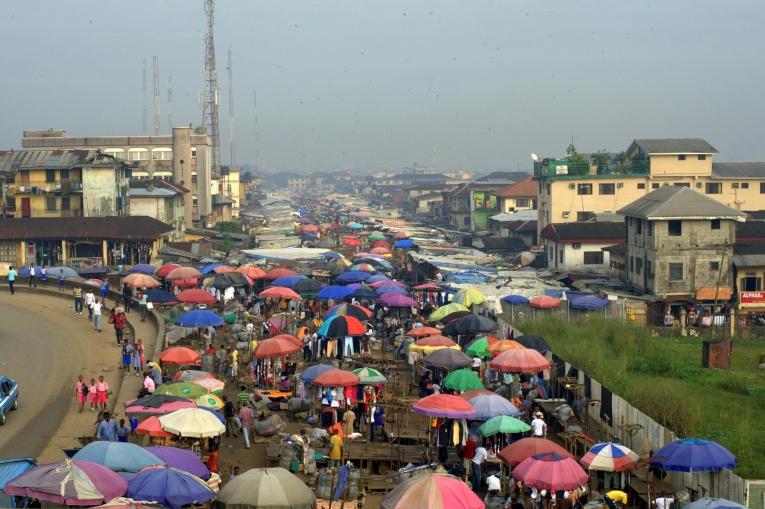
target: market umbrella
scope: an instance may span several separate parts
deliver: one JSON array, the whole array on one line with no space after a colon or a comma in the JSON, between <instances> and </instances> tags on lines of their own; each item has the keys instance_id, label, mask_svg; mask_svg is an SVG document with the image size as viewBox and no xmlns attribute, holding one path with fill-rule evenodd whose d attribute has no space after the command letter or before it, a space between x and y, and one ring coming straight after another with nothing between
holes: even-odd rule
<instances>
[{"instance_id":1,"label":"market umbrella","mask_svg":"<svg viewBox=\"0 0 765 509\"><path fill-rule=\"evenodd\" d=\"M137 500L157 502L172 509L180 509L184 506L202 504L214 498L215 494L203 480L185 471L169 467L144 469L129 481L126 494L132 498Z\"/></svg>"},{"instance_id":2,"label":"market umbrella","mask_svg":"<svg viewBox=\"0 0 765 509\"><path fill-rule=\"evenodd\" d=\"M370 250L370 253L383 255L387 255L391 253L391 252L387 247L380 246L376 247L375 247Z\"/></svg>"},{"instance_id":3,"label":"market umbrella","mask_svg":"<svg viewBox=\"0 0 765 509\"><path fill-rule=\"evenodd\" d=\"M498 452L496 456L512 466L519 464L524 460L534 455L546 453L554 453L561 456L566 456L573 459L575 458L562 447L551 441L545 438L533 438L529 437L518 440L507 446Z\"/></svg>"},{"instance_id":4,"label":"market umbrella","mask_svg":"<svg viewBox=\"0 0 765 509\"><path fill-rule=\"evenodd\" d=\"M327 319L333 316L352 316L361 321L369 320L373 315L372 311L365 307L359 305L347 303L342 303L334 306L324 313L324 318Z\"/></svg>"},{"instance_id":5,"label":"market umbrella","mask_svg":"<svg viewBox=\"0 0 765 509\"><path fill-rule=\"evenodd\" d=\"M176 319L174 323L179 326L196 328L209 326L216 327L223 325L223 320L220 316L213 312L208 310L202 310L198 309L187 312Z\"/></svg>"},{"instance_id":6,"label":"market umbrella","mask_svg":"<svg viewBox=\"0 0 765 509\"><path fill-rule=\"evenodd\" d=\"M457 311L449 314L440 320L441 323L445 325L455 320L468 316L472 314L470 311Z\"/></svg>"},{"instance_id":7,"label":"market umbrella","mask_svg":"<svg viewBox=\"0 0 765 509\"><path fill-rule=\"evenodd\" d=\"M360 383L360 379L356 374L340 369L335 369L331 370L328 370L314 378L313 383L320 386L331 387L341 387L358 385Z\"/></svg>"},{"instance_id":8,"label":"market umbrella","mask_svg":"<svg viewBox=\"0 0 765 509\"><path fill-rule=\"evenodd\" d=\"M145 449L162 460L170 467L178 469L192 474L206 481L212 475L206 466L192 450L168 446L152 446Z\"/></svg>"},{"instance_id":9,"label":"market umbrella","mask_svg":"<svg viewBox=\"0 0 765 509\"><path fill-rule=\"evenodd\" d=\"M183 437L189 437L198 438L219 436L225 432L225 427L215 415L203 409L197 408L189 408L176 411L159 417L160 422L164 430Z\"/></svg>"},{"instance_id":10,"label":"market umbrella","mask_svg":"<svg viewBox=\"0 0 765 509\"><path fill-rule=\"evenodd\" d=\"M497 322L489 318L479 315L471 314L449 322L444 329L444 333L448 335L467 334L474 334L484 332L490 332L496 330L498 327Z\"/></svg>"},{"instance_id":11,"label":"market umbrella","mask_svg":"<svg viewBox=\"0 0 765 509\"><path fill-rule=\"evenodd\" d=\"M440 286L432 283L424 283L413 287L414 292L415 291L432 291L439 292L443 291L443 287Z\"/></svg>"},{"instance_id":12,"label":"market umbrella","mask_svg":"<svg viewBox=\"0 0 765 509\"><path fill-rule=\"evenodd\" d=\"M369 385L376 384L387 384L387 378L379 371L375 369L367 367L363 367L352 370L352 372L359 377L361 384Z\"/></svg>"},{"instance_id":13,"label":"market umbrella","mask_svg":"<svg viewBox=\"0 0 765 509\"><path fill-rule=\"evenodd\" d=\"M382 269L388 271L393 271L393 265L381 255L369 252L365 257L360 258L357 262L370 264L378 270Z\"/></svg>"},{"instance_id":14,"label":"market umbrella","mask_svg":"<svg viewBox=\"0 0 765 509\"><path fill-rule=\"evenodd\" d=\"M485 336L480 336L469 343L465 348L465 353L472 357L481 357L485 358L492 357L492 353L488 349L490 345L497 341L496 338Z\"/></svg>"},{"instance_id":15,"label":"market umbrella","mask_svg":"<svg viewBox=\"0 0 765 509\"><path fill-rule=\"evenodd\" d=\"M497 416L507 416L516 417L521 414L520 410L505 398L495 393L490 392L487 394L476 394L466 398L474 407L476 411L475 420L487 420Z\"/></svg>"},{"instance_id":16,"label":"market umbrella","mask_svg":"<svg viewBox=\"0 0 765 509\"><path fill-rule=\"evenodd\" d=\"M225 403L219 396L207 393L203 395L196 398L195 402L199 408L206 408L218 410L224 407Z\"/></svg>"},{"instance_id":17,"label":"market umbrella","mask_svg":"<svg viewBox=\"0 0 765 509\"><path fill-rule=\"evenodd\" d=\"M362 282L367 280L371 276L368 272L360 271L347 271L337 276L336 281L340 283L349 283Z\"/></svg>"},{"instance_id":18,"label":"market umbrella","mask_svg":"<svg viewBox=\"0 0 765 509\"><path fill-rule=\"evenodd\" d=\"M554 491L575 489L580 486L587 484L590 478L577 462L569 456L565 456L554 453L540 453L525 459L512 470L512 477L530 487Z\"/></svg>"},{"instance_id":19,"label":"market umbrella","mask_svg":"<svg viewBox=\"0 0 765 509\"><path fill-rule=\"evenodd\" d=\"M384 234L379 232L372 232L368 237L369 240L385 240L385 238L386 238Z\"/></svg>"},{"instance_id":20,"label":"market umbrella","mask_svg":"<svg viewBox=\"0 0 765 509\"><path fill-rule=\"evenodd\" d=\"M205 290L197 288L189 289L182 291L176 295L177 300L184 303L197 304L203 304L210 305L216 303L216 298L209 292Z\"/></svg>"},{"instance_id":21,"label":"market umbrella","mask_svg":"<svg viewBox=\"0 0 765 509\"><path fill-rule=\"evenodd\" d=\"M124 497L118 497L113 499L105 504L97 506L95 509L159 509L158 505L148 502L136 501L130 498Z\"/></svg>"},{"instance_id":22,"label":"market umbrella","mask_svg":"<svg viewBox=\"0 0 765 509\"><path fill-rule=\"evenodd\" d=\"M285 357L301 350L302 346L285 338L274 337L260 341L256 347L254 353L255 357L260 358L264 358Z\"/></svg>"},{"instance_id":23,"label":"market umbrella","mask_svg":"<svg viewBox=\"0 0 765 509\"><path fill-rule=\"evenodd\" d=\"M683 509L748 509L744 506L735 502L722 498L701 497L695 501L683 506Z\"/></svg>"},{"instance_id":24,"label":"market umbrella","mask_svg":"<svg viewBox=\"0 0 765 509\"><path fill-rule=\"evenodd\" d=\"M155 273L157 267L149 264L140 263L133 266L129 271L130 274L139 273L139 274L150 275Z\"/></svg>"},{"instance_id":25,"label":"market umbrella","mask_svg":"<svg viewBox=\"0 0 765 509\"><path fill-rule=\"evenodd\" d=\"M635 467L640 458L635 452L621 444L609 442L601 442L592 446L586 454L580 459L580 463L588 470L596 470L612 472L620 472L630 470Z\"/></svg>"},{"instance_id":26,"label":"market umbrella","mask_svg":"<svg viewBox=\"0 0 765 509\"><path fill-rule=\"evenodd\" d=\"M343 240L343 244L348 247L359 247L361 246L361 242L360 240L356 238L349 237L344 239Z\"/></svg>"},{"instance_id":27,"label":"market umbrella","mask_svg":"<svg viewBox=\"0 0 765 509\"><path fill-rule=\"evenodd\" d=\"M473 418L476 413L474 408L469 402L458 396L446 394L433 394L422 398L412 405L412 411L421 414L433 417L438 417L454 419Z\"/></svg>"},{"instance_id":28,"label":"market umbrella","mask_svg":"<svg viewBox=\"0 0 765 509\"><path fill-rule=\"evenodd\" d=\"M359 223L353 222L352 223L348 223L347 226L352 229L357 230L363 229L363 225Z\"/></svg>"},{"instance_id":29,"label":"market umbrella","mask_svg":"<svg viewBox=\"0 0 765 509\"><path fill-rule=\"evenodd\" d=\"M213 267L213 272L217 274L223 274L236 272L236 269L234 267L227 265L221 264L214 268Z\"/></svg>"},{"instance_id":30,"label":"market umbrella","mask_svg":"<svg viewBox=\"0 0 765 509\"><path fill-rule=\"evenodd\" d=\"M319 281L315 279L302 279L295 284L293 288L296 292L302 295L316 295L325 285Z\"/></svg>"},{"instance_id":31,"label":"market umbrella","mask_svg":"<svg viewBox=\"0 0 765 509\"><path fill-rule=\"evenodd\" d=\"M489 419L480 426L478 430L481 435L485 437L495 435L500 433L507 434L523 433L530 430L531 426L517 418L506 415L498 415Z\"/></svg>"},{"instance_id":32,"label":"market umbrella","mask_svg":"<svg viewBox=\"0 0 765 509\"><path fill-rule=\"evenodd\" d=\"M224 290L229 287L233 286L233 282L222 274L211 274L206 276L201 285L205 288L215 288L219 290Z\"/></svg>"},{"instance_id":33,"label":"market umbrella","mask_svg":"<svg viewBox=\"0 0 765 509\"><path fill-rule=\"evenodd\" d=\"M163 364L194 366L200 364L200 354L192 349L185 347L172 347L165 350L160 353L160 359Z\"/></svg>"},{"instance_id":34,"label":"market umbrella","mask_svg":"<svg viewBox=\"0 0 765 509\"><path fill-rule=\"evenodd\" d=\"M195 279L201 276L201 273L196 269L192 267L179 267L172 270L166 275L166 279L173 280L180 280Z\"/></svg>"},{"instance_id":35,"label":"market umbrella","mask_svg":"<svg viewBox=\"0 0 765 509\"><path fill-rule=\"evenodd\" d=\"M74 461L67 459L61 462L40 465L29 470L5 484L3 491L7 495L33 498L59 505L78 506L95 506L125 494L127 483L118 474L99 464L86 461Z\"/></svg>"},{"instance_id":36,"label":"market umbrella","mask_svg":"<svg viewBox=\"0 0 765 509\"><path fill-rule=\"evenodd\" d=\"M491 390L483 390L475 390L467 391L459 395L462 398L467 401L469 401L474 398L481 395L499 395Z\"/></svg>"},{"instance_id":37,"label":"market umbrella","mask_svg":"<svg viewBox=\"0 0 765 509\"><path fill-rule=\"evenodd\" d=\"M422 327L417 327L410 330L405 333L406 336L414 337L415 338L424 337L441 334L441 330L437 328L433 327L424 326Z\"/></svg>"},{"instance_id":38,"label":"market umbrella","mask_svg":"<svg viewBox=\"0 0 765 509\"><path fill-rule=\"evenodd\" d=\"M382 239L378 239L373 241L372 246L374 248L382 247L388 249L390 249L390 245L386 240ZM372 252L371 250L370 253Z\"/></svg>"},{"instance_id":39,"label":"market umbrella","mask_svg":"<svg viewBox=\"0 0 765 509\"><path fill-rule=\"evenodd\" d=\"M331 299L334 300L339 300L343 299L354 291L345 286L326 286L319 291L316 295L316 299L327 300Z\"/></svg>"},{"instance_id":40,"label":"market umbrella","mask_svg":"<svg viewBox=\"0 0 765 509\"><path fill-rule=\"evenodd\" d=\"M345 315L333 316L327 319L317 330L317 335L333 338L362 335L367 332L365 325L353 316Z\"/></svg>"},{"instance_id":41,"label":"market umbrella","mask_svg":"<svg viewBox=\"0 0 765 509\"><path fill-rule=\"evenodd\" d=\"M270 339L277 339L283 341L291 342L297 345L302 348L303 346L303 342L294 336L284 333L282 333L271 337Z\"/></svg>"},{"instance_id":42,"label":"market umbrella","mask_svg":"<svg viewBox=\"0 0 765 509\"><path fill-rule=\"evenodd\" d=\"M477 373L467 368L462 368L450 372L445 378L443 382L444 386L451 389L458 390L462 392L470 390L479 390L485 388Z\"/></svg>"},{"instance_id":43,"label":"market umbrella","mask_svg":"<svg viewBox=\"0 0 765 509\"><path fill-rule=\"evenodd\" d=\"M173 375L173 381L180 382L197 382L201 380L208 379L214 379L214 376L210 373L206 371L198 370L182 370Z\"/></svg>"},{"instance_id":44,"label":"market umbrella","mask_svg":"<svg viewBox=\"0 0 765 509\"><path fill-rule=\"evenodd\" d=\"M394 243L393 246L394 249L402 249L411 248L415 246L415 244L412 240L406 239L402 240L399 240Z\"/></svg>"},{"instance_id":45,"label":"market umbrella","mask_svg":"<svg viewBox=\"0 0 765 509\"><path fill-rule=\"evenodd\" d=\"M372 273L376 272L376 268L372 265L369 263L358 263L353 265L348 269L351 271L358 271Z\"/></svg>"},{"instance_id":46,"label":"market umbrella","mask_svg":"<svg viewBox=\"0 0 765 509\"><path fill-rule=\"evenodd\" d=\"M337 369L335 366L327 364L315 364L304 369L299 375L301 381L309 383L313 381L316 377L325 372Z\"/></svg>"},{"instance_id":47,"label":"market umbrella","mask_svg":"<svg viewBox=\"0 0 765 509\"><path fill-rule=\"evenodd\" d=\"M230 286L239 287L249 287L254 285L253 280L243 273L239 272L228 272L221 275L228 281Z\"/></svg>"},{"instance_id":48,"label":"market umbrella","mask_svg":"<svg viewBox=\"0 0 765 509\"><path fill-rule=\"evenodd\" d=\"M208 394L208 390L194 382L167 382L156 387L154 394L175 396L193 399Z\"/></svg>"},{"instance_id":49,"label":"market umbrella","mask_svg":"<svg viewBox=\"0 0 765 509\"><path fill-rule=\"evenodd\" d=\"M221 393L225 388L225 382L222 381L215 378L206 378L193 381L194 384L199 385L208 391L212 393Z\"/></svg>"},{"instance_id":50,"label":"market umbrella","mask_svg":"<svg viewBox=\"0 0 765 509\"><path fill-rule=\"evenodd\" d=\"M569 297L569 305L571 309L584 310L597 310L602 309L608 306L610 300L591 295L587 295L573 298L573 295Z\"/></svg>"},{"instance_id":51,"label":"market umbrella","mask_svg":"<svg viewBox=\"0 0 765 509\"><path fill-rule=\"evenodd\" d=\"M181 267L181 265L173 263L166 263L157 268L154 274L159 277L164 278L173 270Z\"/></svg>"},{"instance_id":52,"label":"market umbrella","mask_svg":"<svg viewBox=\"0 0 765 509\"><path fill-rule=\"evenodd\" d=\"M715 472L724 469L734 469L737 463L737 459L731 452L721 445L710 440L694 438L686 438L673 441L661 448L650 458L651 467L667 471L694 472Z\"/></svg>"},{"instance_id":53,"label":"market umbrella","mask_svg":"<svg viewBox=\"0 0 765 509\"><path fill-rule=\"evenodd\" d=\"M250 265L241 267L237 270L246 275L252 279L261 279L265 277L266 273L263 269Z\"/></svg>"},{"instance_id":54,"label":"market umbrella","mask_svg":"<svg viewBox=\"0 0 765 509\"><path fill-rule=\"evenodd\" d=\"M417 307L417 302L409 297L395 293L385 293L379 298L377 302L382 305L388 307Z\"/></svg>"},{"instance_id":55,"label":"market umbrella","mask_svg":"<svg viewBox=\"0 0 765 509\"><path fill-rule=\"evenodd\" d=\"M460 350L460 347L453 341L451 339L441 335L435 335L419 339L414 343L409 346L410 350L426 353L430 353L436 350L448 348L451 349Z\"/></svg>"},{"instance_id":56,"label":"market umbrella","mask_svg":"<svg viewBox=\"0 0 765 509\"><path fill-rule=\"evenodd\" d=\"M146 467L164 465L164 461L137 445L126 442L115 442L98 440L88 444L74 454L72 461L86 461L102 465L116 472L137 472Z\"/></svg>"},{"instance_id":57,"label":"market umbrella","mask_svg":"<svg viewBox=\"0 0 765 509\"><path fill-rule=\"evenodd\" d=\"M376 289L380 289L386 287L395 287L405 289L407 286L399 281L393 280L385 280L368 283L376 276L372 276L367 282L369 286Z\"/></svg>"},{"instance_id":58,"label":"market umbrella","mask_svg":"<svg viewBox=\"0 0 765 509\"><path fill-rule=\"evenodd\" d=\"M147 301L152 303L156 305L169 305L178 303L176 296L169 292L164 290L154 288L147 291Z\"/></svg>"},{"instance_id":59,"label":"market umbrella","mask_svg":"<svg viewBox=\"0 0 765 509\"><path fill-rule=\"evenodd\" d=\"M441 321L445 317L450 314L458 311L462 311L469 312L467 308L461 304L457 303L450 303L440 307L433 311L428 318L429 321L434 322Z\"/></svg>"},{"instance_id":60,"label":"market umbrella","mask_svg":"<svg viewBox=\"0 0 765 509\"><path fill-rule=\"evenodd\" d=\"M218 494L213 504L216 509L313 509L316 497L314 492L299 478L284 468L276 467L272 468L259 468L248 470L227 483Z\"/></svg>"},{"instance_id":61,"label":"market umbrella","mask_svg":"<svg viewBox=\"0 0 765 509\"><path fill-rule=\"evenodd\" d=\"M270 280L274 280L280 277L286 276L297 275L297 272L289 269L283 268L275 268L266 273L263 279Z\"/></svg>"},{"instance_id":62,"label":"market umbrella","mask_svg":"<svg viewBox=\"0 0 765 509\"><path fill-rule=\"evenodd\" d=\"M374 300L378 298L379 294L373 289L363 285L358 288L354 289L351 293L346 296L346 299L353 299L353 298L361 300Z\"/></svg>"},{"instance_id":63,"label":"market umbrella","mask_svg":"<svg viewBox=\"0 0 765 509\"><path fill-rule=\"evenodd\" d=\"M132 273L122 279L123 284L137 288L154 288L159 286L160 284L156 279L149 275L141 273Z\"/></svg>"},{"instance_id":64,"label":"market umbrella","mask_svg":"<svg viewBox=\"0 0 765 509\"><path fill-rule=\"evenodd\" d=\"M125 402L125 413L131 415L141 415L146 416L167 414L180 409L197 407L191 399L166 395L152 394L135 400L130 400Z\"/></svg>"},{"instance_id":65,"label":"market umbrella","mask_svg":"<svg viewBox=\"0 0 765 509\"><path fill-rule=\"evenodd\" d=\"M277 287L284 287L292 289L294 288L295 284L302 280L308 279L307 276L298 274L296 275L282 276L272 281L270 285Z\"/></svg>"},{"instance_id":66,"label":"market umbrella","mask_svg":"<svg viewBox=\"0 0 765 509\"><path fill-rule=\"evenodd\" d=\"M513 340L509 339L504 339L498 340L491 344L487 347L487 351L492 353L496 355L505 351L515 349L522 349L527 348L519 343Z\"/></svg>"},{"instance_id":67,"label":"market umbrella","mask_svg":"<svg viewBox=\"0 0 765 509\"><path fill-rule=\"evenodd\" d=\"M315 225L309 224L306 225L301 227L300 230L302 232L314 233L319 231L319 227Z\"/></svg>"},{"instance_id":68,"label":"market umbrella","mask_svg":"<svg viewBox=\"0 0 765 509\"><path fill-rule=\"evenodd\" d=\"M541 296L536 296L529 299L529 305L532 307L542 309L550 309L560 307L561 300L550 296L543 295Z\"/></svg>"},{"instance_id":69,"label":"market umbrella","mask_svg":"<svg viewBox=\"0 0 765 509\"><path fill-rule=\"evenodd\" d=\"M490 367L503 372L522 373L532 373L545 370L550 368L550 362L538 352L535 350L526 348L518 349L506 350L493 359L490 363Z\"/></svg>"},{"instance_id":70,"label":"market umbrella","mask_svg":"<svg viewBox=\"0 0 765 509\"><path fill-rule=\"evenodd\" d=\"M453 297L452 302L456 302L462 304L466 307L469 308L475 305L483 303L485 300L485 296L477 289L468 287L460 289Z\"/></svg>"},{"instance_id":71,"label":"market umbrella","mask_svg":"<svg viewBox=\"0 0 765 509\"><path fill-rule=\"evenodd\" d=\"M374 274L367 279L366 283L375 289L379 285L371 286L374 284L382 284L391 281L386 275L379 273Z\"/></svg>"},{"instance_id":72,"label":"market umbrella","mask_svg":"<svg viewBox=\"0 0 765 509\"><path fill-rule=\"evenodd\" d=\"M389 293L396 294L402 296L408 297L408 291L404 288L398 286L392 285L378 285L373 287L377 293L381 296ZM413 301L416 306L417 302ZM409 307L408 305L403 307Z\"/></svg>"},{"instance_id":73,"label":"market umbrella","mask_svg":"<svg viewBox=\"0 0 765 509\"><path fill-rule=\"evenodd\" d=\"M460 479L451 475L432 473L425 473L406 480L387 493L381 502L381 509L413 509L417 508L430 509L481 509L485 507L484 502L471 490L469 486Z\"/></svg>"},{"instance_id":74,"label":"market umbrella","mask_svg":"<svg viewBox=\"0 0 765 509\"><path fill-rule=\"evenodd\" d=\"M440 349L433 352L422 360L428 365L441 368L450 369L465 367L472 365L472 359L460 350L448 349Z\"/></svg>"},{"instance_id":75,"label":"market umbrella","mask_svg":"<svg viewBox=\"0 0 765 509\"><path fill-rule=\"evenodd\" d=\"M501 298L501 301L505 302L509 304L514 305L528 304L529 300L526 296L512 294Z\"/></svg>"},{"instance_id":76,"label":"market umbrella","mask_svg":"<svg viewBox=\"0 0 765 509\"><path fill-rule=\"evenodd\" d=\"M170 438L174 436L173 434L162 429L161 424L157 416L152 415L140 422L135 431L138 435L146 435L159 438Z\"/></svg>"},{"instance_id":77,"label":"market umbrella","mask_svg":"<svg viewBox=\"0 0 765 509\"><path fill-rule=\"evenodd\" d=\"M522 345L527 348L535 350L538 352L543 354L551 350L550 345L545 341L543 337L539 336L522 335L514 339L514 340Z\"/></svg>"},{"instance_id":78,"label":"market umbrella","mask_svg":"<svg viewBox=\"0 0 765 509\"><path fill-rule=\"evenodd\" d=\"M393 236L393 238L398 240L401 239L405 239L409 237L409 235L406 231L402 230L398 230Z\"/></svg>"},{"instance_id":79,"label":"market umbrella","mask_svg":"<svg viewBox=\"0 0 765 509\"><path fill-rule=\"evenodd\" d=\"M282 299L287 300L302 300L302 298L295 292L289 288L279 287L271 287L259 293L259 298L266 298L266 297Z\"/></svg>"}]
</instances>

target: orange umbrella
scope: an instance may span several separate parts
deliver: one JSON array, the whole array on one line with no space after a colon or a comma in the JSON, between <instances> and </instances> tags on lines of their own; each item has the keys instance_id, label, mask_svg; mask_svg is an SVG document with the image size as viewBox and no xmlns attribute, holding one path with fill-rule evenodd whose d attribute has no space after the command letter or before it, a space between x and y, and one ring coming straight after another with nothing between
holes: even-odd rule
<instances>
[{"instance_id":1,"label":"orange umbrella","mask_svg":"<svg viewBox=\"0 0 765 509\"><path fill-rule=\"evenodd\" d=\"M200 277L201 273L196 269L192 267L180 267L171 271L167 274L166 279L173 280L179 280L192 279Z\"/></svg>"},{"instance_id":2,"label":"orange umbrella","mask_svg":"<svg viewBox=\"0 0 765 509\"><path fill-rule=\"evenodd\" d=\"M190 348L182 347L172 347L160 352L160 361L165 364L178 365L190 365L188 366L198 365L200 361L200 354Z\"/></svg>"},{"instance_id":3,"label":"orange umbrella","mask_svg":"<svg viewBox=\"0 0 765 509\"><path fill-rule=\"evenodd\" d=\"M497 453L498 457L510 465L517 465L527 458L538 454L551 453L555 453L568 458L575 458L567 451L562 447L547 439L543 438L523 438L507 446Z\"/></svg>"},{"instance_id":4,"label":"orange umbrella","mask_svg":"<svg viewBox=\"0 0 765 509\"><path fill-rule=\"evenodd\" d=\"M361 242L359 239L353 238L348 238L344 239L343 244L348 247L357 247L361 246Z\"/></svg>"},{"instance_id":5,"label":"orange umbrella","mask_svg":"<svg viewBox=\"0 0 765 509\"><path fill-rule=\"evenodd\" d=\"M264 298L268 297L275 298L290 300L302 300L299 294L298 294L289 288L283 287L271 287L259 293L259 297Z\"/></svg>"},{"instance_id":6,"label":"orange umbrella","mask_svg":"<svg viewBox=\"0 0 765 509\"><path fill-rule=\"evenodd\" d=\"M424 327L415 328L405 333L406 336L418 338L420 337L424 337L436 335L440 335L442 331L439 329L432 327L422 326Z\"/></svg>"},{"instance_id":7,"label":"orange umbrella","mask_svg":"<svg viewBox=\"0 0 765 509\"><path fill-rule=\"evenodd\" d=\"M489 337L489 345L486 350L498 354L507 350L518 349L524 349L525 347L519 343L515 341L508 339L498 340L495 338ZM492 338L494 341L492 342Z\"/></svg>"},{"instance_id":8,"label":"orange umbrella","mask_svg":"<svg viewBox=\"0 0 765 509\"><path fill-rule=\"evenodd\" d=\"M129 275L122 279L124 284L134 287L139 288L154 288L160 285L158 281L151 276L139 273L134 273Z\"/></svg>"},{"instance_id":9,"label":"orange umbrella","mask_svg":"<svg viewBox=\"0 0 765 509\"><path fill-rule=\"evenodd\" d=\"M174 435L162 429L161 424L157 416L150 416L138 425L135 431L137 434L144 435L148 435L153 437L168 438L173 437Z\"/></svg>"},{"instance_id":10,"label":"orange umbrella","mask_svg":"<svg viewBox=\"0 0 765 509\"><path fill-rule=\"evenodd\" d=\"M260 268L253 266L244 266L246 267L241 267L237 270L252 279L259 279L263 278L266 274L266 272Z\"/></svg>"},{"instance_id":11,"label":"orange umbrella","mask_svg":"<svg viewBox=\"0 0 765 509\"><path fill-rule=\"evenodd\" d=\"M270 339L275 339L277 338L281 340L285 340L293 343L301 347L302 349L303 344L300 340L293 336L288 334L280 334L271 337L273 338Z\"/></svg>"},{"instance_id":12,"label":"orange umbrella","mask_svg":"<svg viewBox=\"0 0 765 509\"><path fill-rule=\"evenodd\" d=\"M557 308L561 303L560 299L544 295L540 296L532 297L529 301L529 306L542 309L548 309Z\"/></svg>"},{"instance_id":13,"label":"orange umbrella","mask_svg":"<svg viewBox=\"0 0 765 509\"><path fill-rule=\"evenodd\" d=\"M281 337L273 337L260 341L257 346L254 352L255 356L258 358L285 357L301 350L300 346L294 342Z\"/></svg>"},{"instance_id":14,"label":"orange umbrella","mask_svg":"<svg viewBox=\"0 0 765 509\"><path fill-rule=\"evenodd\" d=\"M390 250L388 248L382 247L375 247L369 251L371 253L383 255L390 254Z\"/></svg>"},{"instance_id":15,"label":"orange umbrella","mask_svg":"<svg viewBox=\"0 0 765 509\"><path fill-rule=\"evenodd\" d=\"M504 351L490 362L490 367L503 372L524 373L532 373L548 369L550 368L550 363L545 357L535 350L524 348L522 349L512 349Z\"/></svg>"},{"instance_id":16,"label":"orange umbrella","mask_svg":"<svg viewBox=\"0 0 765 509\"><path fill-rule=\"evenodd\" d=\"M288 276L297 275L297 272L289 269L283 268L277 268L271 270L267 272L263 278L269 280L274 280L281 277Z\"/></svg>"},{"instance_id":17,"label":"orange umbrella","mask_svg":"<svg viewBox=\"0 0 765 509\"><path fill-rule=\"evenodd\" d=\"M314 378L313 383L320 386L335 387L341 387L357 385L360 383L360 378L353 373L339 369L334 369L327 371Z\"/></svg>"}]
</instances>

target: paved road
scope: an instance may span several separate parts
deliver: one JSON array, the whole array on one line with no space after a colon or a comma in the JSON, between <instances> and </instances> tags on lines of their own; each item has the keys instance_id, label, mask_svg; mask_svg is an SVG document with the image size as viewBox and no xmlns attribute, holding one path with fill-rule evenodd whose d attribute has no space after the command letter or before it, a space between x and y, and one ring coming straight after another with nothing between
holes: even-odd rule
<instances>
[{"instance_id":1,"label":"paved road","mask_svg":"<svg viewBox=\"0 0 765 509\"><path fill-rule=\"evenodd\" d=\"M71 301L47 295L17 292L14 296L9 296L6 285L0 287L0 373L17 380L20 387L19 410L9 413L6 425L0 427L0 459L24 456L37 457L57 432L67 413L74 412L74 383L80 372L89 378L104 372L112 381L116 375L117 351L110 324L99 334L94 331L85 317L72 313ZM80 415L66 432L73 436L83 435L91 431L95 416L88 412Z\"/></svg>"}]
</instances>

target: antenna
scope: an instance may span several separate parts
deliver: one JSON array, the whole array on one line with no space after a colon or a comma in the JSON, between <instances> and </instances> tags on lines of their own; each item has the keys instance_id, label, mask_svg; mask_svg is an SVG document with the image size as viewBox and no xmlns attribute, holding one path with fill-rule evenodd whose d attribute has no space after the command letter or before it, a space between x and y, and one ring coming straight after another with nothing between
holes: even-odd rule
<instances>
[{"instance_id":1,"label":"antenna","mask_svg":"<svg viewBox=\"0 0 765 509\"><path fill-rule=\"evenodd\" d=\"M211 171L214 176L220 175L220 149L219 126L218 97L219 91L217 77L214 42L214 0L205 0L205 10L207 21L207 25L205 37L204 84L202 116L203 125L211 139Z\"/></svg>"},{"instance_id":2,"label":"antenna","mask_svg":"<svg viewBox=\"0 0 765 509\"><path fill-rule=\"evenodd\" d=\"M235 134L234 131L234 107L233 84L232 55L230 46L228 52L227 66L228 80L228 92L229 110L228 121L230 152L230 160L229 162L232 170L236 164Z\"/></svg>"},{"instance_id":3,"label":"antenna","mask_svg":"<svg viewBox=\"0 0 765 509\"><path fill-rule=\"evenodd\" d=\"M157 54L153 58L153 78L154 100L154 135L160 135L160 96L159 73L159 60Z\"/></svg>"},{"instance_id":4,"label":"antenna","mask_svg":"<svg viewBox=\"0 0 765 509\"><path fill-rule=\"evenodd\" d=\"M169 130L172 132L173 124L173 107L172 84L172 75L173 74L169 73L167 83L167 100L168 106L167 105L168 114L167 112Z\"/></svg>"},{"instance_id":5,"label":"antenna","mask_svg":"<svg viewBox=\"0 0 765 509\"><path fill-rule=\"evenodd\" d=\"M143 60L142 85L143 102L142 131L144 135L148 133L147 91L147 62L145 58Z\"/></svg>"}]
</instances>

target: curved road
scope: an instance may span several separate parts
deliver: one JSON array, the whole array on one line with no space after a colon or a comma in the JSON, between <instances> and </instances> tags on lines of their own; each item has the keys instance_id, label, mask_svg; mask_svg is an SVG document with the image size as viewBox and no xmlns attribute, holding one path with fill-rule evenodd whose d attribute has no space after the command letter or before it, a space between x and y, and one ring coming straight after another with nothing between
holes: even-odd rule
<instances>
[{"instance_id":1,"label":"curved road","mask_svg":"<svg viewBox=\"0 0 765 509\"><path fill-rule=\"evenodd\" d=\"M62 432L72 437L92 434L95 415L87 411L75 417L74 386L77 376L81 373L87 378L105 374L114 391L114 380L118 373L119 355L112 328L104 319L104 331L99 334L94 331L85 314L78 316L73 313L72 300L38 293L17 293L11 297L6 284L0 286L0 373L18 381L20 390L19 409L8 414L6 425L0 427L0 459L18 457L38 457L53 436Z\"/></svg>"}]
</instances>

